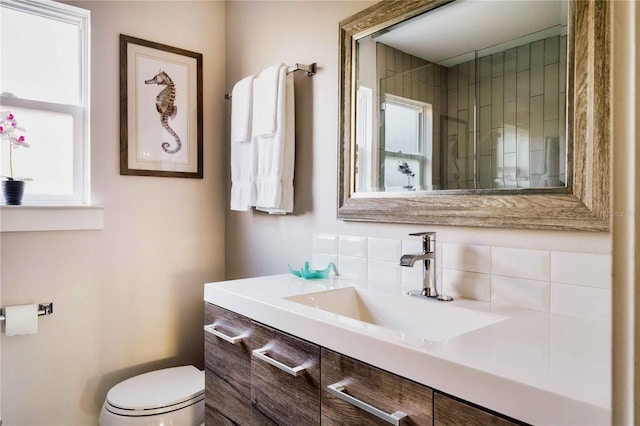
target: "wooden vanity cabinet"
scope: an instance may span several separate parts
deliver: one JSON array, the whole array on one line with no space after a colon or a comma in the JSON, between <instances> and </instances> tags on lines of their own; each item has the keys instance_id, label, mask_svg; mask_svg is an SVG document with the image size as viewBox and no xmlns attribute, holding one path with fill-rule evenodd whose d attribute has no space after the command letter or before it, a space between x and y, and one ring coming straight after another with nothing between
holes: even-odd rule
<instances>
[{"instance_id":1,"label":"wooden vanity cabinet","mask_svg":"<svg viewBox=\"0 0 640 426\"><path fill-rule=\"evenodd\" d=\"M251 381L252 425L300 425L311 426L320 424L320 350L319 346L254 322L251 343L254 353L251 360Z\"/></svg>"},{"instance_id":2,"label":"wooden vanity cabinet","mask_svg":"<svg viewBox=\"0 0 640 426\"><path fill-rule=\"evenodd\" d=\"M514 426L522 423L437 392L428 387L264 325L243 316L205 302L206 425L280 425L284 426L343 425L389 425L382 417L399 417L406 414L403 425L432 425L436 426L475 425ZM377 410L378 416L370 413Z\"/></svg>"},{"instance_id":3,"label":"wooden vanity cabinet","mask_svg":"<svg viewBox=\"0 0 640 426\"><path fill-rule=\"evenodd\" d=\"M251 420L251 353L249 340L252 328L252 321L246 317L205 302L205 393L206 401L205 408L207 425L249 425ZM220 333L230 338L219 337ZM232 341L240 336L240 341Z\"/></svg>"},{"instance_id":4,"label":"wooden vanity cabinet","mask_svg":"<svg viewBox=\"0 0 640 426\"><path fill-rule=\"evenodd\" d=\"M320 424L320 347L316 345L255 322L248 318L205 302L205 349L206 425L300 425L311 426Z\"/></svg>"},{"instance_id":5,"label":"wooden vanity cabinet","mask_svg":"<svg viewBox=\"0 0 640 426\"><path fill-rule=\"evenodd\" d=\"M456 426L479 425L506 426L525 425L523 423L494 414L488 411L442 394L435 392L434 399L434 426Z\"/></svg>"},{"instance_id":6,"label":"wooden vanity cabinet","mask_svg":"<svg viewBox=\"0 0 640 426\"><path fill-rule=\"evenodd\" d=\"M433 425L433 392L430 388L335 352L322 348L321 368L322 376L322 425L388 425L388 422L364 409L357 406L356 400L368 405L379 411L383 416L402 413L408 416L402 425ZM341 398L329 390L330 386L347 395Z\"/></svg>"}]
</instances>

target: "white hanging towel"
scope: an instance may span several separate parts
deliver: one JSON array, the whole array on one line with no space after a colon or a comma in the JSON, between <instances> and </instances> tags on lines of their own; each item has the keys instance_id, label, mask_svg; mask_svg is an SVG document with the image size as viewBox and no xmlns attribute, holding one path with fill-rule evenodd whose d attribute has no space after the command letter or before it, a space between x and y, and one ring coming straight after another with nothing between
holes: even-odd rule
<instances>
[{"instance_id":1,"label":"white hanging towel","mask_svg":"<svg viewBox=\"0 0 640 426\"><path fill-rule=\"evenodd\" d=\"M273 102L275 106L276 125L275 132L272 136L258 136L254 135L252 147L253 155L253 173L252 177L254 193L252 199L252 204L259 210L266 211L272 214L283 214L293 212L293 205L294 197L293 184L295 160L295 111L293 75L288 74L286 65L280 65L277 82L277 89L275 98L269 99L266 93L262 97L258 82L259 76L254 84L254 105L265 102ZM257 109L254 108L254 129L256 124L255 115ZM271 68L264 70L270 72Z\"/></svg>"},{"instance_id":2,"label":"white hanging towel","mask_svg":"<svg viewBox=\"0 0 640 426\"><path fill-rule=\"evenodd\" d=\"M253 137L262 136L274 136L277 126L277 109L278 87L279 73L282 68L287 66L283 64L275 64L263 70L254 81L254 97L260 101L253 103L253 116L252 133Z\"/></svg>"},{"instance_id":3,"label":"white hanging towel","mask_svg":"<svg viewBox=\"0 0 640 426\"><path fill-rule=\"evenodd\" d=\"M251 148L252 132L253 83L256 76L252 75L237 82L232 91L231 135L230 154L231 178L231 194L230 209L238 211L248 211L251 207L251 196L252 152Z\"/></svg>"}]
</instances>

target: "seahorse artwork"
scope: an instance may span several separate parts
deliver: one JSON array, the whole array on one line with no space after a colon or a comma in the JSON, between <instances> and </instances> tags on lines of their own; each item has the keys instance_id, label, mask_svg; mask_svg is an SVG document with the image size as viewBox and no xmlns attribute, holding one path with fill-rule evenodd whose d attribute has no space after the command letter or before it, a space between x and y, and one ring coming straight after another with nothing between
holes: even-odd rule
<instances>
[{"instance_id":1,"label":"seahorse artwork","mask_svg":"<svg viewBox=\"0 0 640 426\"><path fill-rule=\"evenodd\" d=\"M171 143L164 141L161 146L166 153L173 154L177 153L182 148L182 143L177 133L169 126L168 121L169 118L175 118L177 111L177 106L175 105L176 91L175 85L167 73L161 70L151 79L145 80L145 84L156 84L160 86L166 86L156 97L156 108L160 116L161 124L174 138L177 146L173 149L170 149Z\"/></svg>"}]
</instances>

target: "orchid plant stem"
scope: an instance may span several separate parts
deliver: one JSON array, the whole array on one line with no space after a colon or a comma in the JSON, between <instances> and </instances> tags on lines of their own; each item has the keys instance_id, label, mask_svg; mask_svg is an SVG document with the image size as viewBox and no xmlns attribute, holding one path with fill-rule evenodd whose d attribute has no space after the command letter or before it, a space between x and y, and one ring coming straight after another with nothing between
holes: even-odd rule
<instances>
[{"instance_id":1,"label":"orchid plant stem","mask_svg":"<svg viewBox=\"0 0 640 426\"><path fill-rule=\"evenodd\" d=\"M12 181L13 179L13 162L12 147L10 142L9 144L9 159L10 177Z\"/></svg>"}]
</instances>

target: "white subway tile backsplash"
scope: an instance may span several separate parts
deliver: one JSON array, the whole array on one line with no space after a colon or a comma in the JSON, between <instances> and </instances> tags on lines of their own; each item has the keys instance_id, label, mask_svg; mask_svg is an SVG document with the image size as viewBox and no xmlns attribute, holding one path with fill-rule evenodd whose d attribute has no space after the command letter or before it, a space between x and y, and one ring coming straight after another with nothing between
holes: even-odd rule
<instances>
[{"instance_id":1,"label":"white subway tile backsplash","mask_svg":"<svg viewBox=\"0 0 640 426\"><path fill-rule=\"evenodd\" d=\"M401 275L402 287L412 289L422 288L423 282L423 275L421 267L401 267Z\"/></svg>"},{"instance_id":2,"label":"white subway tile backsplash","mask_svg":"<svg viewBox=\"0 0 640 426\"><path fill-rule=\"evenodd\" d=\"M412 290L418 290L422 289L424 283L422 265L417 265L411 268L405 267L401 267L402 279L402 290L406 292ZM435 273L436 277L437 292L448 294L449 292L448 288L444 285L443 276L443 268L437 268Z\"/></svg>"},{"instance_id":3,"label":"white subway tile backsplash","mask_svg":"<svg viewBox=\"0 0 640 426\"><path fill-rule=\"evenodd\" d=\"M503 304L529 309L548 312L549 310L549 282L522 279L498 276L494 275L491 280L491 302Z\"/></svg>"},{"instance_id":4,"label":"white subway tile backsplash","mask_svg":"<svg viewBox=\"0 0 640 426\"><path fill-rule=\"evenodd\" d=\"M611 286L612 263L611 255L601 254L575 253L569 252L551 252L551 270L550 280L556 282L609 289Z\"/></svg>"},{"instance_id":5,"label":"white subway tile backsplash","mask_svg":"<svg viewBox=\"0 0 640 426\"><path fill-rule=\"evenodd\" d=\"M455 298L461 297L489 302L491 301L491 277L487 274L461 271L444 268L443 272L442 291Z\"/></svg>"},{"instance_id":6,"label":"white subway tile backsplash","mask_svg":"<svg viewBox=\"0 0 640 426\"><path fill-rule=\"evenodd\" d=\"M491 248L487 246L465 245L453 244L443 244L444 254L444 267L446 268L472 272L487 273L491 273Z\"/></svg>"},{"instance_id":7,"label":"white subway tile backsplash","mask_svg":"<svg viewBox=\"0 0 640 426\"><path fill-rule=\"evenodd\" d=\"M611 289L606 289L580 286L553 282L551 285L551 312L554 313L602 321L610 321L611 315Z\"/></svg>"},{"instance_id":8,"label":"white subway tile backsplash","mask_svg":"<svg viewBox=\"0 0 640 426\"><path fill-rule=\"evenodd\" d=\"M338 236L330 234L314 234L312 241L313 252L329 254L337 255L338 251Z\"/></svg>"},{"instance_id":9,"label":"white subway tile backsplash","mask_svg":"<svg viewBox=\"0 0 640 426\"><path fill-rule=\"evenodd\" d=\"M368 237L368 247L367 258L370 259L398 263L402 253L402 241L399 239L394 239L378 238Z\"/></svg>"},{"instance_id":10,"label":"white subway tile backsplash","mask_svg":"<svg viewBox=\"0 0 640 426\"><path fill-rule=\"evenodd\" d=\"M443 244L441 243L436 243L436 269L442 269L442 268L444 264L444 251Z\"/></svg>"},{"instance_id":11,"label":"white subway tile backsplash","mask_svg":"<svg viewBox=\"0 0 640 426\"><path fill-rule=\"evenodd\" d=\"M337 267L339 275L343 278L352 279L367 280L367 263L366 259L358 257L338 256L338 263Z\"/></svg>"},{"instance_id":12,"label":"white subway tile backsplash","mask_svg":"<svg viewBox=\"0 0 640 426\"><path fill-rule=\"evenodd\" d=\"M610 320L611 310L611 255L524 249L445 243L437 242L436 274L439 291L457 298L467 298L534 310L562 314L564 318ZM399 260L402 254L422 253L422 238L399 239L323 234L313 234L312 269L324 269L332 261L342 278L372 281L372 285L381 285L393 292L405 292L410 289L420 289L423 284L423 263L418 261L413 267L399 267Z\"/></svg>"},{"instance_id":13,"label":"white subway tile backsplash","mask_svg":"<svg viewBox=\"0 0 640 426\"><path fill-rule=\"evenodd\" d=\"M511 277L545 281L549 281L549 252L542 250L518 249L512 248L492 247L491 260L492 269L491 270L492 275L497 275Z\"/></svg>"},{"instance_id":14,"label":"white subway tile backsplash","mask_svg":"<svg viewBox=\"0 0 640 426\"><path fill-rule=\"evenodd\" d=\"M402 255L407 254L411 254L422 253L423 249L422 239L418 240L402 240ZM443 263L443 244L436 242L436 262L438 268L442 267Z\"/></svg>"},{"instance_id":15,"label":"white subway tile backsplash","mask_svg":"<svg viewBox=\"0 0 640 426\"><path fill-rule=\"evenodd\" d=\"M402 255L407 254L411 254L422 253L423 249L422 238L414 240L402 240ZM437 269L441 269L444 263L444 253L443 244L436 242L436 265ZM415 269L418 265L414 266Z\"/></svg>"},{"instance_id":16,"label":"white subway tile backsplash","mask_svg":"<svg viewBox=\"0 0 640 426\"><path fill-rule=\"evenodd\" d=\"M367 237L353 236L348 236L340 235L338 242L338 254L341 256L346 256L362 258L367 258Z\"/></svg>"},{"instance_id":17,"label":"white subway tile backsplash","mask_svg":"<svg viewBox=\"0 0 640 426\"><path fill-rule=\"evenodd\" d=\"M338 263L338 256L334 254L316 253L314 252L312 255L311 268L314 269L319 270L327 268L330 262L334 263L337 269ZM295 268L298 266L290 265Z\"/></svg>"},{"instance_id":18,"label":"white subway tile backsplash","mask_svg":"<svg viewBox=\"0 0 640 426\"><path fill-rule=\"evenodd\" d=\"M387 282L391 285L401 286L402 277L401 266L397 263L370 259L367 262L367 276L369 281Z\"/></svg>"},{"instance_id":19,"label":"white subway tile backsplash","mask_svg":"<svg viewBox=\"0 0 640 426\"><path fill-rule=\"evenodd\" d=\"M422 244L421 240L417 239L413 239L415 240L402 240L401 244L402 248L402 254L421 253L422 251Z\"/></svg>"}]
</instances>

